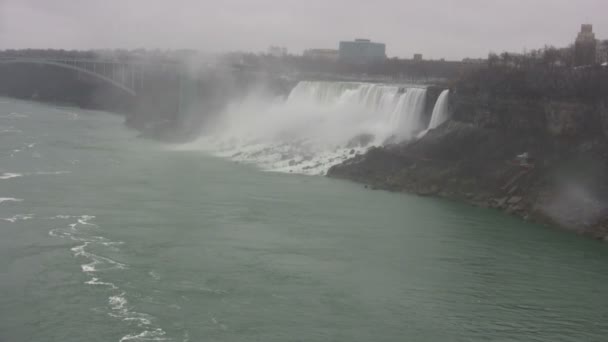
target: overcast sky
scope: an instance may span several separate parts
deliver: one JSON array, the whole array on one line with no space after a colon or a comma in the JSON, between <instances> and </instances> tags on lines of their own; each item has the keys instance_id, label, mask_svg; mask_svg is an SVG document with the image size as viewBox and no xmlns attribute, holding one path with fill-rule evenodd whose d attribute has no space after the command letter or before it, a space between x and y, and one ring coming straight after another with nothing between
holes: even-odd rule
<instances>
[{"instance_id":1,"label":"overcast sky","mask_svg":"<svg viewBox=\"0 0 608 342\"><path fill-rule=\"evenodd\" d=\"M290 52L298 53L307 48L336 48L338 41L362 37L386 43L388 56L409 57L417 51L429 58L460 59L467 56L476 57L486 56L489 51L520 51L546 45L565 46L573 41L581 23L593 23L597 38L608 39L608 0L340 0L30 0L0 0L0 49L13 48L54 48L77 49L100 48L192 48L207 52L244 51L265 51L269 45L286 46Z\"/></svg>"}]
</instances>

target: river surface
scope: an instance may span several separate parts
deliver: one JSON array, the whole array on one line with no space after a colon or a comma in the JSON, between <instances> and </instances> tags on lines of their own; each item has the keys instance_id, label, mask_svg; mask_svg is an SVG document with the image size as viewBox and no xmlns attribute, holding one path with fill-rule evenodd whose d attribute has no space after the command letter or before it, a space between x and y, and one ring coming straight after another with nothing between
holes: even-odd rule
<instances>
[{"instance_id":1,"label":"river surface","mask_svg":"<svg viewBox=\"0 0 608 342\"><path fill-rule=\"evenodd\" d=\"M549 228L527 224L495 212L439 200L365 190L361 185L321 177L268 172L194 151L181 151L137 138L137 134L124 128L123 118L105 113L0 99L0 342L41 341L247 341L606 341L608 337L608 246Z\"/></svg>"}]
</instances>

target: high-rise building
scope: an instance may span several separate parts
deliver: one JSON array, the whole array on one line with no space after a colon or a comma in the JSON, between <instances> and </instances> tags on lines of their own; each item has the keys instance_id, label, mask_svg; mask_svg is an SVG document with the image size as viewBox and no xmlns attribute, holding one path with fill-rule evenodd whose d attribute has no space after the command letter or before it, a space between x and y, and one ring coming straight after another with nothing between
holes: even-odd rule
<instances>
[{"instance_id":1,"label":"high-rise building","mask_svg":"<svg viewBox=\"0 0 608 342\"><path fill-rule=\"evenodd\" d=\"M373 42L368 39L355 39L355 41L341 41L339 44L339 56L340 60L349 63L360 64L364 64L384 61L386 58L386 44Z\"/></svg>"},{"instance_id":2,"label":"high-rise building","mask_svg":"<svg viewBox=\"0 0 608 342\"><path fill-rule=\"evenodd\" d=\"M599 42L598 41L597 50L597 62L603 64L608 62L608 40L604 40Z\"/></svg>"},{"instance_id":3,"label":"high-rise building","mask_svg":"<svg viewBox=\"0 0 608 342\"><path fill-rule=\"evenodd\" d=\"M577 66L593 65L597 62L596 57L597 59L596 49L597 51L597 42L595 38L593 31L592 25L588 24L584 24L581 26L581 30L577 37L575 42L574 59L574 65Z\"/></svg>"}]
</instances>

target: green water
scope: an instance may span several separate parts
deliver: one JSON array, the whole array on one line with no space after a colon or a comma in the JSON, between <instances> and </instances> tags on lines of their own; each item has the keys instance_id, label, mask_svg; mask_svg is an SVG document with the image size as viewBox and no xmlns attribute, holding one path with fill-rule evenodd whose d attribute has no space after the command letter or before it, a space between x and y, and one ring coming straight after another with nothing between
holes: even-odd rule
<instances>
[{"instance_id":1,"label":"green water","mask_svg":"<svg viewBox=\"0 0 608 342\"><path fill-rule=\"evenodd\" d=\"M608 341L608 246L548 228L529 225L491 211L431 199L364 190L360 185L318 177L268 173L196 152L179 152L138 138L124 128L120 116L0 99L0 176L0 198L4 198L0 210L0 276L0 342L41 341L399 341Z\"/></svg>"}]
</instances>

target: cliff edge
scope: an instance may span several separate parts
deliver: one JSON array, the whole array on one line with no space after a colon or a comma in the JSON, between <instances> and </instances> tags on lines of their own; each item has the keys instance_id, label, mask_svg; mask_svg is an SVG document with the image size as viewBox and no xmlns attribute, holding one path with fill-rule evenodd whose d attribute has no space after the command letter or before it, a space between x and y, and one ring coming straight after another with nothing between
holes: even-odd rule
<instances>
[{"instance_id":1,"label":"cliff edge","mask_svg":"<svg viewBox=\"0 0 608 342\"><path fill-rule=\"evenodd\" d=\"M531 87L543 82L524 71L502 70L483 70L451 85L449 104L450 119L417 140L372 149L330 169L327 176L361 182L375 189L410 192L426 196L435 196L463 201L480 206L499 209L531 221L551 224L599 239L608 241L608 101L606 96L605 69L574 78L568 72L566 83L553 82L544 88L560 85L560 90ZM593 92L575 92L600 80ZM512 78L514 72L527 77ZM492 79L493 83L488 81L489 72Z\"/></svg>"}]
</instances>

